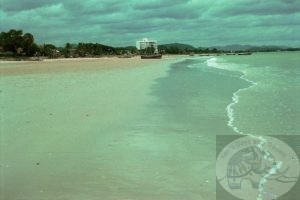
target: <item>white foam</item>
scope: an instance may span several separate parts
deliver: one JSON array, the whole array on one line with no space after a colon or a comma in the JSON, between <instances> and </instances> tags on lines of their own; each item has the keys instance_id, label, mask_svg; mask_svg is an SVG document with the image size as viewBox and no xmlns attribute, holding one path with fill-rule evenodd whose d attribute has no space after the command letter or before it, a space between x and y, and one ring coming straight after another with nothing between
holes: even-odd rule
<instances>
[{"instance_id":1,"label":"white foam","mask_svg":"<svg viewBox=\"0 0 300 200\"><path fill-rule=\"evenodd\" d=\"M213 58L208 59L206 62L208 66L216 68L221 68L219 64L217 62L217 58L215 57L211 57Z\"/></svg>"},{"instance_id":2,"label":"white foam","mask_svg":"<svg viewBox=\"0 0 300 200\"><path fill-rule=\"evenodd\" d=\"M186 67L191 69L198 68L199 68L199 64L189 64L191 65L187 65Z\"/></svg>"},{"instance_id":3,"label":"white foam","mask_svg":"<svg viewBox=\"0 0 300 200\"><path fill-rule=\"evenodd\" d=\"M245 88L239 89L235 92L233 94L231 103L227 105L226 110L228 118L228 120L227 125L233 129L233 131L241 135L245 135L259 140L261 142L256 146L259 148L263 151L265 152L265 156L269 154L269 152L263 149L263 145L267 142L267 140L261 136L257 136L249 133L245 133L238 129L238 127L234 125L234 111L233 107L237 104L239 103L239 98L240 98L239 94L243 91L249 90L251 88L257 85L258 83L246 78L246 72L243 70L238 70L234 67L230 69L230 64L223 64L223 65L217 62L217 59L218 58L214 57L209 59L206 62L209 67L213 67L215 68L241 72L242 74L239 78L251 84L250 86ZM265 192L264 190L264 186L267 181L267 178L272 175L275 171L279 169L281 165L280 161L277 166L276 165L270 169L266 175L261 178L258 189L259 193L257 197L257 200L262 200ZM269 158L265 157L263 158L266 160Z\"/></svg>"},{"instance_id":4,"label":"white foam","mask_svg":"<svg viewBox=\"0 0 300 200\"><path fill-rule=\"evenodd\" d=\"M257 85L257 83L253 81L246 78L246 75L244 71L239 71L243 73L242 74L239 78L244 80L250 83L251 84L250 86L245 88L239 89L235 92L233 94L231 103L227 105L226 110L228 118L228 120L227 125L233 129L236 133L243 135L248 135L250 134L245 134L241 131L239 130L237 126L235 126L233 122L234 122L235 118L234 117L234 111L233 107L238 103L239 103L239 97L240 99L239 93L243 91L247 90L256 85ZM208 59L206 62L209 67L212 67L220 69L230 70L228 66L228 65L223 64L223 65L217 62L217 58L215 57ZM232 71L237 71L233 69Z\"/></svg>"}]
</instances>

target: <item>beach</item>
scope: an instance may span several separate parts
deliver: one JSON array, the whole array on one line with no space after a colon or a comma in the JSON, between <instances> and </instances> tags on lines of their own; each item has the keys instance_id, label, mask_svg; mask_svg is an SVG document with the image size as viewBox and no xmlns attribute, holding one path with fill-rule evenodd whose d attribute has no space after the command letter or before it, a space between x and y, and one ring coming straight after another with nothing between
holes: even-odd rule
<instances>
[{"instance_id":1,"label":"beach","mask_svg":"<svg viewBox=\"0 0 300 200\"><path fill-rule=\"evenodd\" d=\"M160 60L142 60L138 57L126 59L114 58L53 60L37 62L0 62L1 117L0 164L1 174L0 197L5 200L22 199L57 199L154 200L175 200L187 199L212 200L216 199L216 162L217 152L216 137L231 135L235 136L250 135L299 135L299 81L298 57L297 53L259 53L249 56L166 57ZM229 194L221 199L234 199ZM297 190L291 190L291 195L297 195ZM291 144L299 144L299 140L293 140ZM299 145L294 148L299 151Z\"/></svg>"},{"instance_id":2,"label":"beach","mask_svg":"<svg viewBox=\"0 0 300 200\"><path fill-rule=\"evenodd\" d=\"M137 58L128 59L108 58L109 59L75 60L29 62L1 63L1 107L2 111L1 120L1 159L1 199L40 199L52 197L56 199L70 198L79 199L86 197L90 199L96 199L100 196L106 198L114 198L111 193L128 184L125 177L129 174L133 175L135 170L141 170L139 165L134 166L134 155L127 150L137 145L139 137L136 128L140 117L144 115L148 104L156 99L150 95L152 85L157 78L166 75L168 61L144 60ZM139 158L145 158L138 149Z\"/></svg>"},{"instance_id":3,"label":"beach","mask_svg":"<svg viewBox=\"0 0 300 200\"><path fill-rule=\"evenodd\" d=\"M111 57L104 57L100 58L72 58L50 59L45 59L42 61L0 61L0 75L4 76L11 75L35 74L40 73L53 73L68 72L85 71L89 71L106 70L112 68L122 68L135 67L139 65L146 65L154 62L157 60L150 60L140 59L140 57L125 58Z\"/></svg>"}]
</instances>

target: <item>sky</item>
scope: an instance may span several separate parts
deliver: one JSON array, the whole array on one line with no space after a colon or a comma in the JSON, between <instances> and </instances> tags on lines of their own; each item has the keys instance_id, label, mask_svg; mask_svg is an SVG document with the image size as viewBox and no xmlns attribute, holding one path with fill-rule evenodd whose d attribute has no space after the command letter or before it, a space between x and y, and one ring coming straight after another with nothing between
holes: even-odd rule
<instances>
[{"instance_id":1,"label":"sky","mask_svg":"<svg viewBox=\"0 0 300 200\"><path fill-rule=\"evenodd\" d=\"M176 42L190 44L196 47L204 47L234 44L269 45L282 45L296 47L300 47L300 0L0 0L0 32L12 29L21 29L25 32L33 33L37 43L51 43L62 46L67 42L75 43L80 42L95 42L115 46L135 46L135 41L146 37L158 40L159 44L171 43Z\"/></svg>"}]
</instances>

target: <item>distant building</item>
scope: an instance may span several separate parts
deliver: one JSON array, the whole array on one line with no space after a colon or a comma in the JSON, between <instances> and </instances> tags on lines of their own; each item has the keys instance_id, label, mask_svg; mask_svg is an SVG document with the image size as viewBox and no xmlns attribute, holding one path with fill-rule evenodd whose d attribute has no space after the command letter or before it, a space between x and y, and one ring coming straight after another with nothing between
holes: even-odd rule
<instances>
[{"instance_id":1,"label":"distant building","mask_svg":"<svg viewBox=\"0 0 300 200\"><path fill-rule=\"evenodd\" d=\"M138 50L142 50L147 48L149 47L153 47L155 50L155 52L158 52L157 41L155 40L150 40L147 38L145 38L141 40L136 42L136 47Z\"/></svg>"}]
</instances>

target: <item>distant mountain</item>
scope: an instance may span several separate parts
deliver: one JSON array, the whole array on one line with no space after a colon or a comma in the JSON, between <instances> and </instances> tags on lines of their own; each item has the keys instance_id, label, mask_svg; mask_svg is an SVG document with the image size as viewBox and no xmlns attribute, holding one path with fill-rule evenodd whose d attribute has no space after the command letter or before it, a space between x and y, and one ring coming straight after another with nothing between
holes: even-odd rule
<instances>
[{"instance_id":1,"label":"distant mountain","mask_svg":"<svg viewBox=\"0 0 300 200\"><path fill-rule=\"evenodd\" d=\"M231 44L233 45L219 46L214 46L210 48L215 48L219 50L226 51L244 51L248 49L255 47L250 45L245 45Z\"/></svg>"},{"instance_id":2,"label":"distant mountain","mask_svg":"<svg viewBox=\"0 0 300 200\"><path fill-rule=\"evenodd\" d=\"M191 52L198 53L206 53L204 52L215 53L221 51L231 51L235 52L242 51L258 52L277 51L285 50L290 51L296 51L300 49L298 48L291 48L286 46L266 45L259 46L251 45L245 45L235 44L223 46L200 47L197 48L189 44L177 43L169 43L171 44L166 44L158 45L159 50L161 50L167 53L176 54L183 54Z\"/></svg>"},{"instance_id":3,"label":"distant mountain","mask_svg":"<svg viewBox=\"0 0 300 200\"><path fill-rule=\"evenodd\" d=\"M197 49L191 45L187 44L177 43L169 43L171 44L166 44L158 45L159 50L160 49L173 48L178 48L180 50L192 50Z\"/></svg>"},{"instance_id":4,"label":"distant mountain","mask_svg":"<svg viewBox=\"0 0 300 200\"><path fill-rule=\"evenodd\" d=\"M262 46L246 45L232 44L234 45L219 46L215 46L210 48L215 48L219 50L226 51L272 51L281 50L289 48L290 47L282 46L264 45Z\"/></svg>"},{"instance_id":5,"label":"distant mountain","mask_svg":"<svg viewBox=\"0 0 300 200\"><path fill-rule=\"evenodd\" d=\"M132 50L136 50L136 47L134 46L127 46L123 47L114 47L117 49L121 49Z\"/></svg>"},{"instance_id":6,"label":"distant mountain","mask_svg":"<svg viewBox=\"0 0 300 200\"><path fill-rule=\"evenodd\" d=\"M127 46L123 48L130 49L136 49L136 46Z\"/></svg>"},{"instance_id":7,"label":"distant mountain","mask_svg":"<svg viewBox=\"0 0 300 200\"><path fill-rule=\"evenodd\" d=\"M263 45L265 46L253 47L248 49L248 51L271 51L284 50L290 48L286 46L271 46Z\"/></svg>"}]
</instances>

